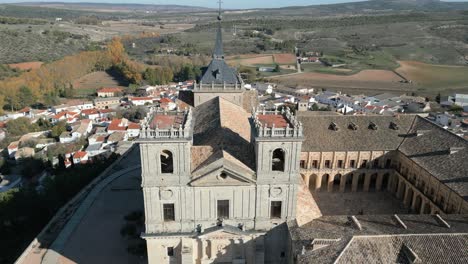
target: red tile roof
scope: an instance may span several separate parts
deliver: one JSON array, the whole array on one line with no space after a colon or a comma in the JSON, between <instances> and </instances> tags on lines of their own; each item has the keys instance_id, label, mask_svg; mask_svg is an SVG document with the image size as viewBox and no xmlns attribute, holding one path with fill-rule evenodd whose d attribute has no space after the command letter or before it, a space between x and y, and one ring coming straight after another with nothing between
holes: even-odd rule
<instances>
[{"instance_id":1,"label":"red tile roof","mask_svg":"<svg viewBox=\"0 0 468 264\"><path fill-rule=\"evenodd\" d=\"M169 103L173 102L171 99L167 98L162 98L161 100L160 98L160 103Z\"/></svg>"},{"instance_id":2,"label":"red tile roof","mask_svg":"<svg viewBox=\"0 0 468 264\"><path fill-rule=\"evenodd\" d=\"M122 120L123 119L113 119L109 125L108 128L108 130L115 131L124 131L126 130L126 126L121 126Z\"/></svg>"},{"instance_id":3,"label":"red tile roof","mask_svg":"<svg viewBox=\"0 0 468 264\"><path fill-rule=\"evenodd\" d=\"M99 113L97 109L84 109L86 110L82 110L81 113L84 115L88 115L97 114Z\"/></svg>"},{"instance_id":4,"label":"red tile roof","mask_svg":"<svg viewBox=\"0 0 468 264\"><path fill-rule=\"evenodd\" d=\"M101 113L112 113L116 112L116 110L110 109L102 109L98 111Z\"/></svg>"},{"instance_id":5,"label":"red tile roof","mask_svg":"<svg viewBox=\"0 0 468 264\"><path fill-rule=\"evenodd\" d=\"M132 97L131 96L130 101L153 101L153 98L151 97Z\"/></svg>"},{"instance_id":6,"label":"red tile roof","mask_svg":"<svg viewBox=\"0 0 468 264\"><path fill-rule=\"evenodd\" d=\"M123 89L122 88L114 87L106 87L108 88L103 88L97 91L99 93L118 93L123 91Z\"/></svg>"},{"instance_id":7,"label":"red tile roof","mask_svg":"<svg viewBox=\"0 0 468 264\"><path fill-rule=\"evenodd\" d=\"M19 113L24 113L32 111L31 110L31 108L27 107L24 108L20 110L19 109Z\"/></svg>"},{"instance_id":8,"label":"red tile roof","mask_svg":"<svg viewBox=\"0 0 468 264\"><path fill-rule=\"evenodd\" d=\"M181 126L184 120L184 119L183 115L155 115L151 124L150 127L154 129L154 128L158 127L158 129L169 129L173 127L177 129Z\"/></svg>"},{"instance_id":9,"label":"red tile roof","mask_svg":"<svg viewBox=\"0 0 468 264\"><path fill-rule=\"evenodd\" d=\"M259 120L262 125L265 125L270 128L274 125L277 128L284 128L288 126L289 124L285 117L282 115L276 114L278 115L259 115L257 116Z\"/></svg>"},{"instance_id":10,"label":"red tile roof","mask_svg":"<svg viewBox=\"0 0 468 264\"><path fill-rule=\"evenodd\" d=\"M129 129L135 129L140 130L140 125L136 123L130 122L129 121L128 128Z\"/></svg>"},{"instance_id":11,"label":"red tile roof","mask_svg":"<svg viewBox=\"0 0 468 264\"><path fill-rule=\"evenodd\" d=\"M75 153L73 157L74 158L78 158L80 159L85 157L88 153L84 151L79 151Z\"/></svg>"}]
</instances>

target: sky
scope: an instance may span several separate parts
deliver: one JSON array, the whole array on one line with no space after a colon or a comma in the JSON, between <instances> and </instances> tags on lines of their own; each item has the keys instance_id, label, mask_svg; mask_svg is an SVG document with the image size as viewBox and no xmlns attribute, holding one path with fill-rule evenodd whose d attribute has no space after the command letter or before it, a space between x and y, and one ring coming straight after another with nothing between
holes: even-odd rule
<instances>
[{"instance_id":1,"label":"sky","mask_svg":"<svg viewBox=\"0 0 468 264\"><path fill-rule=\"evenodd\" d=\"M223 0L225 8L231 9L262 8L271 8L289 6L311 5L318 4L328 4L350 2L357 2L363 0L254 0ZM217 7L217 0L176 0L178 1L170 0L0 0L0 3L27 2L91 2L114 3L132 3L155 4L171 4L186 5L208 7ZM450 2L466 2L467 0L450 0Z\"/></svg>"}]
</instances>

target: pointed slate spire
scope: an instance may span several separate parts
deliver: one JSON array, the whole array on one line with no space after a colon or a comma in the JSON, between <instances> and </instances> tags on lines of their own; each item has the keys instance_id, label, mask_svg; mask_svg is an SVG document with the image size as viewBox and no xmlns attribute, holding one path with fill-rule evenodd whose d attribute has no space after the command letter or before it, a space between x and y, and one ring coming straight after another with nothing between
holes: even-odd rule
<instances>
[{"instance_id":1,"label":"pointed slate spire","mask_svg":"<svg viewBox=\"0 0 468 264\"><path fill-rule=\"evenodd\" d=\"M222 28L221 24L222 18L222 11L221 7L222 1L220 0L218 1L219 5L218 18L217 16L218 22L218 26L216 35L215 50L214 48L213 58L216 59L224 59L223 45L222 36Z\"/></svg>"}]
</instances>

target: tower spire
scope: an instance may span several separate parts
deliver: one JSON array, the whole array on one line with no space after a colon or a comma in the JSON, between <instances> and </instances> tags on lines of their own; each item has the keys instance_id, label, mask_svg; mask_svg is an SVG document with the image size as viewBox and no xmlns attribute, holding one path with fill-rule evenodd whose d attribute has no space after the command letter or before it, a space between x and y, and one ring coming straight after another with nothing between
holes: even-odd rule
<instances>
[{"instance_id":1,"label":"tower spire","mask_svg":"<svg viewBox=\"0 0 468 264\"><path fill-rule=\"evenodd\" d=\"M222 38L222 28L221 24L222 18L222 0L218 0L219 7L218 14L218 18L217 16L218 22L218 26L217 30L215 47L213 55L214 60L215 59L224 59L223 45Z\"/></svg>"},{"instance_id":2,"label":"tower spire","mask_svg":"<svg viewBox=\"0 0 468 264\"><path fill-rule=\"evenodd\" d=\"M218 14L219 14L218 19L221 20L222 8L222 2L223 4L222 0L218 0L219 7Z\"/></svg>"}]
</instances>

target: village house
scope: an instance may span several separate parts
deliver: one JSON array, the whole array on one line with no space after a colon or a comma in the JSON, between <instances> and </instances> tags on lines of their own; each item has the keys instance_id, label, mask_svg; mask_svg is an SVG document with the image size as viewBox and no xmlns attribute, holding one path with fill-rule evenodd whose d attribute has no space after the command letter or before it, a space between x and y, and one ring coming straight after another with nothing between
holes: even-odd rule
<instances>
[{"instance_id":1,"label":"village house","mask_svg":"<svg viewBox=\"0 0 468 264\"><path fill-rule=\"evenodd\" d=\"M109 125L107 129L108 134L109 133L120 132L125 132L128 136L129 137L136 137L139 135L140 131L140 125L136 123L132 122L131 123L128 119L122 118L124 119L114 119Z\"/></svg>"},{"instance_id":2,"label":"village house","mask_svg":"<svg viewBox=\"0 0 468 264\"><path fill-rule=\"evenodd\" d=\"M74 100L70 100L66 103L54 106L50 109L51 112L55 114L66 111L75 112L79 112L82 110L88 109L92 109L94 107L92 102L90 101Z\"/></svg>"},{"instance_id":3,"label":"village house","mask_svg":"<svg viewBox=\"0 0 468 264\"><path fill-rule=\"evenodd\" d=\"M74 153L73 158L73 163L76 164L84 164L88 162L88 153L85 151L78 151Z\"/></svg>"},{"instance_id":4,"label":"village house","mask_svg":"<svg viewBox=\"0 0 468 264\"><path fill-rule=\"evenodd\" d=\"M20 142L18 141L13 141L15 142L11 142L8 146L7 148L8 150L8 154L10 158L13 158L18 150Z\"/></svg>"},{"instance_id":5,"label":"village house","mask_svg":"<svg viewBox=\"0 0 468 264\"><path fill-rule=\"evenodd\" d=\"M88 137L88 142L90 145L93 144L103 144L107 141L106 140L107 135L103 135L95 134Z\"/></svg>"},{"instance_id":6,"label":"village house","mask_svg":"<svg viewBox=\"0 0 468 264\"><path fill-rule=\"evenodd\" d=\"M129 100L133 105L137 106L141 106L153 104L154 99L151 97L130 97Z\"/></svg>"},{"instance_id":7,"label":"village house","mask_svg":"<svg viewBox=\"0 0 468 264\"><path fill-rule=\"evenodd\" d=\"M51 117L50 121L54 124L60 121L66 121L68 124L76 122L78 120L80 113L78 112L77 112L64 111L60 112Z\"/></svg>"},{"instance_id":8,"label":"village house","mask_svg":"<svg viewBox=\"0 0 468 264\"><path fill-rule=\"evenodd\" d=\"M108 145L112 144L116 144L123 141L127 141L128 139L128 134L124 132L114 132L108 137L107 142Z\"/></svg>"},{"instance_id":9,"label":"village house","mask_svg":"<svg viewBox=\"0 0 468 264\"><path fill-rule=\"evenodd\" d=\"M159 100L160 106L160 108L167 110L175 110L177 108L177 104L172 101L171 99L167 98L162 98Z\"/></svg>"},{"instance_id":10,"label":"village house","mask_svg":"<svg viewBox=\"0 0 468 264\"><path fill-rule=\"evenodd\" d=\"M116 97L121 95L123 91L123 89L122 88L114 87L109 87L107 88L103 88L97 91L98 98L99 97Z\"/></svg>"},{"instance_id":11,"label":"village house","mask_svg":"<svg viewBox=\"0 0 468 264\"><path fill-rule=\"evenodd\" d=\"M35 152L34 148L27 147L23 147L23 148L18 149L18 151L16 151L14 155L16 162L20 162L21 160L26 158L30 158L34 157L35 153Z\"/></svg>"},{"instance_id":12,"label":"village house","mask_svg":"<svg viewBox=\"0 0 468 264\"><path fill-rule=\"evenodd\" d=\"M116 107L120 104L120 98L118 97L105 97L101 98L95 98L94 101L95 107L99 109L104 109Z\"/></svg>"}]
</instances>

